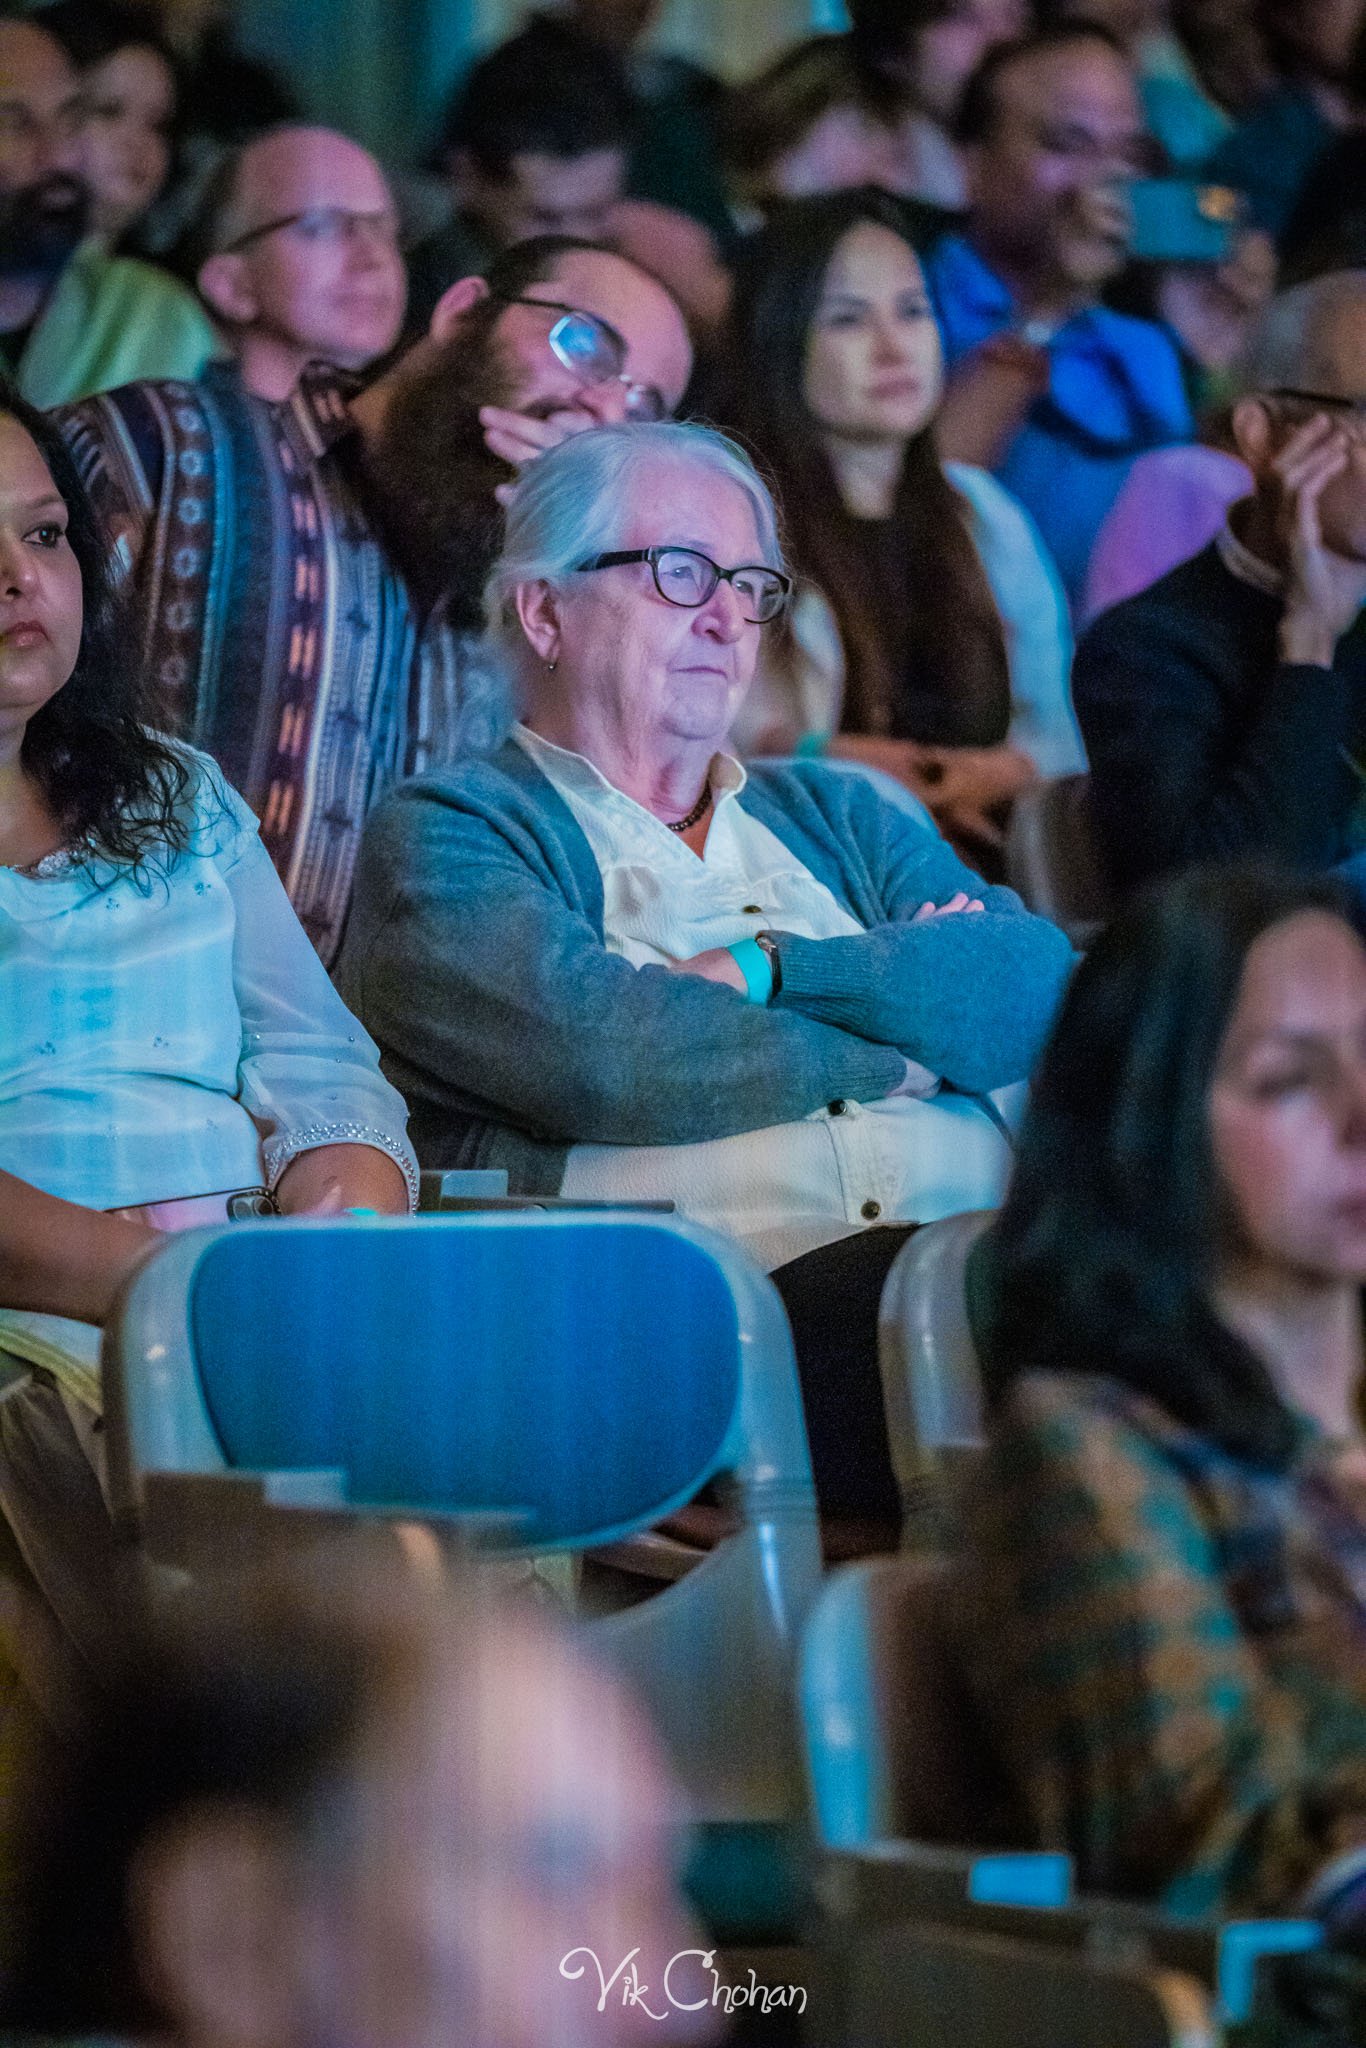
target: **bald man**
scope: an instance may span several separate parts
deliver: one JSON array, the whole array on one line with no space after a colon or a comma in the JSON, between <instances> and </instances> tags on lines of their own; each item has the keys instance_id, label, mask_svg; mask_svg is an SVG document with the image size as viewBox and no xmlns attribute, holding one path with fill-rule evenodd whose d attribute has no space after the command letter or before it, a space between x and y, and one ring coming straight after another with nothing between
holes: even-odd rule
<instances>
[{"instance_id":1,"label":"bald man","mask_svg":"<svg viewBox=\"0 0 1366 2048\"><path fill-rule=\"evenodd\" d=\"M273 402L288 398L306 364L317 359L347 370L361 370L394 347L403 317L406 290L397 216L381 167L366 150L340 133L321 127L295 126L275 130L233 152L211 180L187 234L182 260L234 356L246 389Z\"/></svg>"}]
</instances>

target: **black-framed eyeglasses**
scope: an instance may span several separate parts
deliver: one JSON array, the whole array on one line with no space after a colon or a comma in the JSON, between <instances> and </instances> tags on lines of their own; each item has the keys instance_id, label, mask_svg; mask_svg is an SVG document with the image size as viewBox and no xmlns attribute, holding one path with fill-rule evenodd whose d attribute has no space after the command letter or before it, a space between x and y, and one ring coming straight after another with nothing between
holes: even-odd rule
<instances>
[{"instance_id":1,"label":"black-framed eyeglasses","mask_svg":"<svg viewBox=\"0 0 1366 2048\"><path fill-rule=\"evenodd\" d=\"M303 239L320 244L343 244L368 231L384 242L398 247L399 225L397 217L390 209L359 211L332 205L323 205L276 218L244 232L225 245L221 253L237 253L255 241L289 230L298 230Z\"/></svg>"},{"instance_id":2,"label":"black-framed eyeglasses","mask_svg":"<svg viewBox=\"0 0 1366 2048\"><path fill-rule=\"evenodd\" d=\"M1286 399L1320 410L1349 414L1356 423L1366 429L1366 398L1356 399L1293 387L1273 387L1268 395L1275 398Z\"/></svg>"},{"instance_id":3,"label":"black-framed eyeglasses","mask_svg":"<svg viewBox=\"0 0 1366 2048\"><path fill-rule=\"evenodd\" d=\"M683 608L698 609L710 599L721 580L730 583L740 601L742 616L748 623L762 624L772 622L785 607L793 587L789 576L763 565L742 565L725 570L699 551L681 547L656 546L643 549L606 552L576 565L578 572L591 572L623 564L649 563L658 593L668 602Z\"/></svg>"},{"instance_id":4,"label":"black-framed eyeglasses","mask_svg":"<svg viewBox=\"0 0 1366 2048\"><path fill-rule=\"evenodd\" d=\"M546 340L561 365L588 383L621 382L626 391L626 417L635 420L658 420L666 417L670 408L657 387L634 380L624 374L629 348L620 333L604 319L562 302L524 295L492 293L498 304L540 308L561 316L553 321Z\"/></svg>"}]
</instances>

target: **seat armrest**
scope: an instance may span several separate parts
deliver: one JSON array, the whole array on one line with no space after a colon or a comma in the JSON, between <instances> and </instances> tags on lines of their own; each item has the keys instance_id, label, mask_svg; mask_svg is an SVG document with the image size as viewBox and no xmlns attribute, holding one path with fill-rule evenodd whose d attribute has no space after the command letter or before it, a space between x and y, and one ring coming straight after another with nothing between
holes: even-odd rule
<instances>
[{"instance_id":1,"label":"seat armrest","mask_svg":"<svg viewBox=\"0 0 1366 2048\"><path fill-rule=\"evenodd\" d=\"M142 1507L135 1520L115 1524L121 1543L139 1543L154 1564L177 1567L198 1577L211 1577L238 1563L246 1565L265 1548L313 1542L352 1535L360 1521L393 1528L413 1523L429 1531L442 1552L453 1556L501 1552L517 1547L522 1518L512 1511L404 1514L396 1509L360 1507L348 1499L342 1470L319 1469L297 1472L146 1473L142 1482Z\"/></svg>"},{"instance_id":2,"label":"seat armrest","mask_svg":"<svg viewBox=\"0 0 1366 2048\"><path fill-rule=\"evenodd\" d=\"M1056 1912L1072 1900L1072 1859L1053 1852L989 1851L912 1842L883 1842L856 1850L831 1850L820 1854L814 1888L823 1911L831 1920L873 1923L915 1918L980 1921L983 1915Z\"/></svg>"},{"instance_id":3,"label":"seat armrest","mask_svg":"<svg viewBox=\"0 0 1366 2048\"><path fill-rule=\"evenodd\" d=\"M1322 1943L1322 1930L1317 1922L1290 1918L1257 1920L1188 1920L1138 1902L1061 1892L1051 1903L1039 1893L1031 1900L1029 1862L1067 1864L1066 1858L993 1855L910 1842L887 1842L856 1850L827 1851L818 1860L814 1889L819 1909L830 1923L865 1927L920 1919L954 1925L1098 1955L1136 1956L1196 1979L1213 1994L1220 2019L1226 2025L1245 2023L1252 2011L1258 1964L1262 1958L1301 1953ZM997 1880L1007 1864L1021 1865L1013 1903ZM1041 1888L1049 1879L1042 1867L1031 1881Z\"/></svg>"},{"instance_id":4,"label":"seat armrest","mask_svg":"<svg viewBox=\"0 0 1366 2048\"><path fill-rule=\"evenodd\" d=\"M502 1169L469 1169L465 1170L424 1170L420 1176L419 1212L432 1213L457 1205L481 1204L493 1198L506 1197L508 1192L508 1173Z\"/></svg>"}]
</instances>

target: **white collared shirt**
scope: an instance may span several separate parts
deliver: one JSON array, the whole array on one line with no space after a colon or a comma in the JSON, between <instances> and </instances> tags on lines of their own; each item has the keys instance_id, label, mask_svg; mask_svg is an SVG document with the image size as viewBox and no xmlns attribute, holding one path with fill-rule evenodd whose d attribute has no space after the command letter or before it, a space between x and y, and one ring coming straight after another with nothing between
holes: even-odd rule
<instances>
[{"instance_id":1,"label":"white collared shirt","mask_svg":"<svg viewBox=\"0 0 1366 2048\"><path fill-rule=\"evenodd\" d=\"M1227 520L1216 536L1215 545L1225 568L1238 580L1266 594L1279 597L1284 593L1284 579L1280 572L1249 550L1234 532Z\"/></svg>"},{"instance_id":2,"label":"white collared shirt","mask_svg":"<svg viewBox=\"0 0 1366 2048\"><path fill-rule=\"evenodd\" d=\"M731 1234L769 1269L871 1224L928 1220L1000 1200L1008 1166L1008 1145L978 1103L950 1093L927 1100L900 1098L866 1105L851 1101L819 1108L802 1121L684 1146L576 1145L569 1153L562 1193L578 1199L672 1200L681 1214ZM604 884L604 944L637 967L681 960L769 929L815 939L855 934L864 929L817 877L739 801L747 780L743 766L724 753L712 758L713 812L701 858L645 807L607 781L589 760L518 726L514 735L569 808L588 840Z\"/></svg>"}]
</instances>

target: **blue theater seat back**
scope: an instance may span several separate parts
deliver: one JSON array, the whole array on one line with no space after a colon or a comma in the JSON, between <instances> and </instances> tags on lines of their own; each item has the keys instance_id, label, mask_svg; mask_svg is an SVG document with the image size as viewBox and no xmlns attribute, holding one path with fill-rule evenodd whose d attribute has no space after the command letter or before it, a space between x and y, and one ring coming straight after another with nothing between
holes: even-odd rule
<instances>
[{"instance_id":1,"label":"blue theater seat back","mask_svg":"<svg viewBox=\"0 0 1366 2048\"><path fill-rule=\"evenodd\" d=\"M740 1372L736 1306L726 1278L709 1252L673 1228L607 1219L548 1229L514 1216L431 1221L395 1227L313 1226L305 1259L294 1227L228 1230L207 1246L193 1273L186 1316L205 1409L229 1467L259 1472L342 1468L347 1501L365 1507L514 1513L526 1546L584 1545L667 1514L721 1466L737 1414Z\"/></svg>"}]
</instances>

